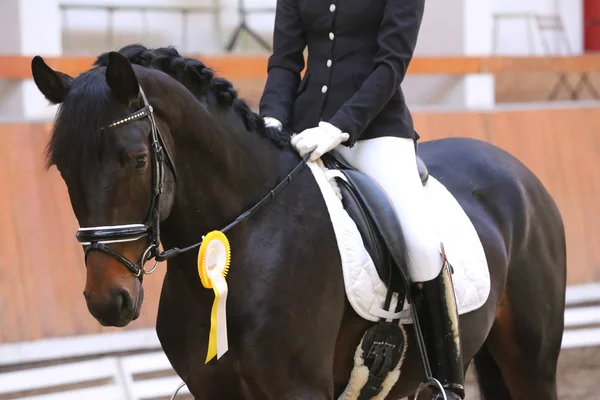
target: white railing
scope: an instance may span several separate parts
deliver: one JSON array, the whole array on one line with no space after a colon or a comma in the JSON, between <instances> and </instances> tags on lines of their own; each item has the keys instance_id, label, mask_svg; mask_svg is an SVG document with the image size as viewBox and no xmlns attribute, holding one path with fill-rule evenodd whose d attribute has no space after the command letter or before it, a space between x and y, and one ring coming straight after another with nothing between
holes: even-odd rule
<instances>
[{"instance_id":1,"label":"white railing","mask_svg":"<svg viewBox=\"0 0 600 400\"><path fill-rule=\"evenodd\" d=\"M179 14L180 20L181 42L179 46L179 51L186 52L189 41L188 37L189 17L195 15L212 15L214 28L219 29L221 24L220 15L222 8L219 0L212 0L212 4L203 6L179 6L170 4L165 6L153 5L120 5L88 4L70 3L64 2L60 4L62 29L67 38L65 44L68 48L68 40L70 29L70 11L93 11L105 14L107 19L107 24L105 28L105 44L107 49L111 49L116 46L114 42L115 36L115 14L125 12L135 12L140 16L142 25L141 30L142 40L145 40L150 31L150 25L147 18L149 13L174 14Z\"/></svg>"},{"instance_id":2,"label":"white railing","mask_svg":"<svg viewBox=\"0 0 600 400\"><path fill-rule=\"evenodd\" d=\"M573 286L568 288L566 296L565 327L562 344L563 349L582 347L600 346L600 282Z\"/></svg>"},{"instance_id":3,"label":"white railing","mask_svg":"<svg viewBox=\"0 0 600 400\"><path fill-rule=\"evenodd\" d=\"M180 42L177 49L184 53L189 51L190 42L189 38L190 18L197 15L207 15L212 17L212 25L217 36L222 35L222 18L230 19L235 18L231 10L227 11L220 2L223 0L210 0L210 4L189 6L167 5L143 5L139 4L119 5L96 4L90 3L85 4L64 2L60 3L61 17L61 27L64 35L65 47L69 47L71 35L71 22L79 22L71 16L72 12L83 11L90 11L106 15L106 25L104 29L104 44L106 49L114 49L116 33L115 23L116 15L120 13L133 12L141 18L141 36L142 42L146 42L150 35L152 27L148 20L149 13L158 13L162 15L175 14L179 16L180 26ZM271 15L274 19L275 7L274 0L272 5L267 7L247 7L244 0L237 0L237 18L239 22L222 50L231 52L236 45L240 36L244 32L259 45L261 49L267 51L271 51L271 44L249 26L248 17L259 14Z\"/></svg>"}]
</instances>

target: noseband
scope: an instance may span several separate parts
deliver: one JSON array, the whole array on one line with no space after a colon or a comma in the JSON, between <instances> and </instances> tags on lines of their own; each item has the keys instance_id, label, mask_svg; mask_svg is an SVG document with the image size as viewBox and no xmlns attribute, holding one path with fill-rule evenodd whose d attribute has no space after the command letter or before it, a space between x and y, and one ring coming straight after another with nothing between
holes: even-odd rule
<instances>
[{"instance_id":1,"label":"noseband","mask_svg":"<svg viewBox=\"0 0 600 400\"><path fill-rule=\"evenodd\" d=\"M83 245L87 245L85 252L86 260L90 250L97 250L106 253L125 265L129 271L141 280L143 274L153 273L159 262L158 258L152 269L147 271L143 267L146 261L159 256L160 234L160 201L164 191L164 165L165 157L172 170L174 179L176 180L176 171L174 163L165 145L153 113L153 108L149 103L140 85L140 92L143 103L143 108L125 117L110 124L107 128L117 128L148 117L151 123L150 142L153 169L152 196L147 218L145 224L137 224L101 226L81 228L77 231L76 238ZM139 262L135 264L107 245L111 243L120 243L140 240L145 237L150 237L150 242Z\"/></svg>"},{"instance_id":2,"label":"noseband","mask_svg":"<svg viewBox=\"0 0 600 400\"><path fill-rule=\"evenodd\" d=\"M78 229L76 237L80 244L87 246L85 253L86 260L90 251L95 250L103 252L111 256L126 266L129 271L141 281L144 274L150 274L155 270L159 262L164 261L200 246L202 241L184 248L175 247L160 253L160 202L164 189L164 169L163 165L166 160L171 168L176 183L177 179L175 164L166 147L153 113L153 109L140 86L140 92L144 107L132 114L110 124L107 128L113 128L120 127L147 117L151 123L151 131L150 136L153 167L153 189L151 202L146 222L142 224L135 224L87 227ZM219 231L224 233L236 225L246 220L265 206L281 192L301 170L308 160L312 152L309 152L279 184L251 208L240 215L232 222ZM140 262L135 264L106 244L128 242L140 240L145 237L150 237L150 243L142 255ZM144 270L144 264L153 258L157 261L149 271Z\"/></svg>"}]
</instances>

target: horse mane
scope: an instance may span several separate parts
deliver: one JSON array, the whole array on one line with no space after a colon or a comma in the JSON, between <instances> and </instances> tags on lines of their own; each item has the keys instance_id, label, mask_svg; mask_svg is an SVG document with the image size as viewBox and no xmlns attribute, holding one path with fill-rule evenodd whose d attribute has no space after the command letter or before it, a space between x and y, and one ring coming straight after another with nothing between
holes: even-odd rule
<instances>
[{"instance_id":1,"label":"horse mane","mask_svg":"<svg viewBox=\"0 0 600 400\"><path fill-rule=\"evenodd\" d=\"M257 133L267 138L280 148L287 148L290 143L290 133L284 130L280 131L274 128L266 127L262 118L253 111L245 99L240 98L232 83L225 78L215 76L214 71L199 60L182 56L173 46L151 49L139 44L131 44L121 48L117 51L126 57L130 63L144 67L156 69L167 74L182 84L200 101L207 104L210 109L224 111L232 110L241 120L248 131ZM106 66L108 62L108 53L104 53L97 57L94 66Z\"/></svg>"}]
</instances>

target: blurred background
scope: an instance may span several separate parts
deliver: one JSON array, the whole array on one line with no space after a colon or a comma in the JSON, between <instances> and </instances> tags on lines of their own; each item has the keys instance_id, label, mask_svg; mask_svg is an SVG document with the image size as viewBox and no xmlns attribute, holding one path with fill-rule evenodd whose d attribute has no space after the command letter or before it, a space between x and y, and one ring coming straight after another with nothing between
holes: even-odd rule
<instances>
[{"instance_id":1,"label":"blurred background","mask_svg":"<svg viewBox=\"0 0 600 400\"><path fill-rule=\"evenodd\" d=\"M51 66L74 75L90 67L96 55L135 42L150 47L173 45L182 53L202 59L216 73L233 81L241 96L256 107L264 85L274 19L275 0L0 0L0 287L0 400L17 399L168 399L179 383L161 349L153 329L164 270L145 278L146 296L141 318L124 329L102 328L88 312L82 295L86 273L81 249L74 237L77 226L64 185L55 169L44 170L44 152L56 107L49 106L31 80L30 63L33 56L40 53ZM600 373L600 181L600 74L600 0L428 0L415 56L403 87L422 141L452 136L471 136L494 143L518 157L539 176L558 204L565 221L568 240L568 289L565 333L560 363L560 399L596 399L595 382ZM471 399L478 399L476 390L470 386Z\"/></svg>"}]
</instances>

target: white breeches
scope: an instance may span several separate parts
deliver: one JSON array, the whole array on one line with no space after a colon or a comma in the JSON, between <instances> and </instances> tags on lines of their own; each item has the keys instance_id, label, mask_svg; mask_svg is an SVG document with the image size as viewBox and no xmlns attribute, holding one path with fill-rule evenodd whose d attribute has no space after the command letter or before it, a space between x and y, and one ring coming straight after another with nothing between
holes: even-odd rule
<instances>
[{"instance_id":1,"label":"white breeches","mask_svg":"<svg viewBox=\"0 0 600 400\"><path fill-rule=\"evenodd\" d=\"M407 246L409 275L413 282L428 281L438 276L442 266L442 260L440 250L440 241L433 229L429 211L425 205L425 193L418 172L413 139L392 137L382 137L377 138L359 141L351 148L341 145L336 147L334 151L339 153L345 160L355 168L373 178L384 190L388 194L399 218Z\"/></svg>"}]
</instances>

